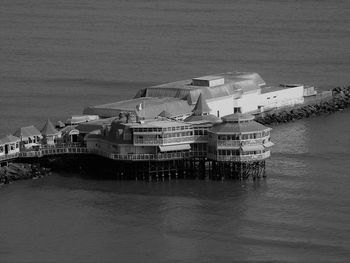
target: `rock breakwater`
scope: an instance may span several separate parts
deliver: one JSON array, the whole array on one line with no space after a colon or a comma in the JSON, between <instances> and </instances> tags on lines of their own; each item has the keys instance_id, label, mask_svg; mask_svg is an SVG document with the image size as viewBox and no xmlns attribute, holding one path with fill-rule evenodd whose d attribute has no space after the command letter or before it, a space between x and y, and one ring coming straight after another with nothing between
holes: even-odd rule
<instances>
[{"instance_id":1,"label":"rock breakwater","mask_svg":"<svg viewBox=\"0 0 350 263\"><path fill-rule=\"evenodd\" d=\"M50 169L42 167L41 167L37 164L15 163L9 163L8 166L0 167L0 184L5 184L9 183L13 181L27 179L37 179L44 176L49 174L50 173Z\"/></svg>"},{"instance_id":2,"label":"rock breakwater","mask_svg":"<svg viewBox=\"0 0 350 263\"><path fill-rule=\"evenodd\" d=\"M346 87L338 87L333 89L329 92L330 96L324 96L320 98L317 97L311 98L304 104L297 107L275 110L263 113L257 116L255 120L260 123L264 125L273 125L281 123L293 122L299 119L307 118L316 116L327 113L331 113L341 111L350 106L350 86Z\"/></svg>"}]
</instances>

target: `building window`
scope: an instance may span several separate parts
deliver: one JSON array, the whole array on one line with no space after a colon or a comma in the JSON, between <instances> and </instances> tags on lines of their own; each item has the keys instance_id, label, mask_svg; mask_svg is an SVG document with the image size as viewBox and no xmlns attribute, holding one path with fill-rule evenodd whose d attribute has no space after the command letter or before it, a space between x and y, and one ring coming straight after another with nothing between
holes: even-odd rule
<instances>
[{"instance_id":1,"label":"building window","mask_svg":"<svg viewBox=\"0 0 350 263\"><path fill-rule=\"evenodd\" d=\"M234 113L241 113L241 107L234 107Z\"/></svg>"},{"instance_id":2,"label":"building window","mask_svg":"<svg viewBox=\"0 0 350 263\"><path fill-rule=\"evenodd\" d=\"M217 113L217 117L220 117L220 113L218 109Z\"/></svg>"}]
</instances>

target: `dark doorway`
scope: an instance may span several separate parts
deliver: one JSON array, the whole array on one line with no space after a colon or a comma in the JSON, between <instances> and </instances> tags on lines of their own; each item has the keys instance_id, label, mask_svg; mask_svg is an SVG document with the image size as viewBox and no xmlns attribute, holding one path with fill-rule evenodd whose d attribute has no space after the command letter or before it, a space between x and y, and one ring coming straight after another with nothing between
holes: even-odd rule
<instances>
[{"instance_id":1,"label":"dark doorway","mask_svg":"<svg viewBox=\"0 0 350 263\"><path fill-rule=\"evenodd\" d=\"M241 107L234 107L234 113L241 113Z\"/></svg>"}]
</instances>

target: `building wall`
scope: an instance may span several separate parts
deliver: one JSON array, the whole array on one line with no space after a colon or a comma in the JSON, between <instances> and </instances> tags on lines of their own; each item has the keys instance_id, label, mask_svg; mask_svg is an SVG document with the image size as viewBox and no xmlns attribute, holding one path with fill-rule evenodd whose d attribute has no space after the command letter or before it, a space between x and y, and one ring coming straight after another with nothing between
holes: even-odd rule
<instances>
[{"instance_id":1,"label":"building wall","mask_svg":"<svg viewBox=\"0 0 350 263\"><path fill-rule=\"evenodd\" d=\"M234 99L234 107L240 107L242 113L253 112L258 110L260 105L265 109L287 106L292 106L296 104L304 103L304 96L303 98L304 90L303 86L298 86L298 87L282 89L265 93L260 93L259 91L252 93L244 93L241 98Z\"/></svg>"},{"instance_id":2,"label":"building wall","mask_svg":"<svg viewBox=\"0 0 350 263\"><path fill-rule=\"evenodd\" d=\"M217 98L213 99L210 99L206 100L206 101L208 105L211 110L210 114L212 114L216 116L220 117L227 115L234 113L233 112L234 103L233 96L226 96L224 97ZM219 112L219 116L218 116L218 112Z\"/></svg>"},{"instance_id":3,"label":"building wall","mask_svg":"<svg viewBox=\"0 0 350 263\"><path fill-rule=\"evenodd\" d=\"M277 91L270 92L261 94L261 100L262 104L264 107L264 109L280 107L287 106L292 106L296 104L300 104L304 102L304 87L302 86L298 86L298 87L282 89Z\"/></svg>"},{"instance_id":4,"label":"building wall","mask_svg":"<svg viewBox=\"0 0 350 263\"><path fill-rule=\"evenodd\" d=\"M6 155L5 154L5 145L0 145L0 156Z\"/></svg>"},{"instance_id":5,"label":"building wall","mask_svg":"<svg viewBox=\"0 0 350 263\"><path fill-rule=\"evenodd\" d=\"M20 151L19 146L19 142L15 143L9 143L5 145L7 145L8 149L8 153L6 154L12 154L19 153ZM4 151L0 152L0 156L5 155L5 148L6 146L2 144L3 150Z\"/></svg>"},{"instance_id":6,"label":"building wall","mask_svg":"<svg viewBox=\"0 0 350 263\"><path fill-rule=\"evenodd\" d=\"M108 140L104 140L101 136L101 138L87 138L86 140L87 148L90 149L105 153L126 154L136 153L143 154L154 154L156 151L156 146L135 146L131 144L114 143Z\"/></svg>"},{"instance_id":7,"label":"building wall","mask_svg":"<svg viewBox=\"0 0 350 263\"><path fill-rule=\"evenodd\" d=\"M258 109L258 105L261 105L261 99L260 92L258 90L251 92L242 94L242 96L241 97L234 100L234 105L233 107L241 108L241 113L251 112L256 110Z\"/></svg>"}]
</instances>

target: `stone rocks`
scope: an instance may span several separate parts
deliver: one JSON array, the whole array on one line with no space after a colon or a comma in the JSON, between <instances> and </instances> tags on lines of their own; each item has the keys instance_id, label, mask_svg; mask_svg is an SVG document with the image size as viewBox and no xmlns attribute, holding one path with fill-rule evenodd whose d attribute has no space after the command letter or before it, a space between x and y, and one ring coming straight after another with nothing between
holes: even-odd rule
<instances>
[{"instance_id":1,"label":"stone rocks","mask_svg":"<svg viewBox=\"0 0 350 263\"><path fill-rule=\"evenodd\" d=\"M31 179L37 179L46 175L50 172L48 168L41 167L37 165L26 164L22 163L10 163L6 166L0 167L0 184L6 184L16 180Z\"/></svg>"},{"instance_id":2,"label":"stone rocks","mask_svg":"<svg viewBox=\"0 0 350 263\"><path fill-rule=\"evenodd\" d=\"M312 117L320 115L320 114L338 112L336 111L341 111L350 106L350 86L348 87L337 87L332 90L332 97L330 100L318 102L316 101L313 103L296 108L283 110L265 114L264 116L257 116L255 120L260 123L265 125L269 125L294 121L300 119Z\"/></svg>"}]
</instances>

